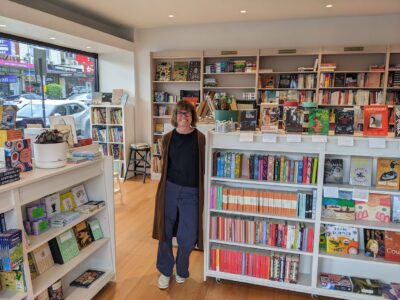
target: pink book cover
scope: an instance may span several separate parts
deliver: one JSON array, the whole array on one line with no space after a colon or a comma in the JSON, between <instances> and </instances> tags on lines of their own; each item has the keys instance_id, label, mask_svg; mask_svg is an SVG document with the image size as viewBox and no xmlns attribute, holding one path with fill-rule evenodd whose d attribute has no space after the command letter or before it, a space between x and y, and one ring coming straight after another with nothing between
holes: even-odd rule
<instances>
[{"instance_id":1,"label":"pink book cover","mask_svg":"<svg viewBox=\"0 0 400 300\"><path fill-rule=\"evenodd\" d=\"M369 195L368 202L359 201L355 201L355 216L356 220L362 220L375 221L385 223L390 223L391 207L391 199L390 195L380 194L376 194L370 193Z\"/></svg>"}]
</instances>

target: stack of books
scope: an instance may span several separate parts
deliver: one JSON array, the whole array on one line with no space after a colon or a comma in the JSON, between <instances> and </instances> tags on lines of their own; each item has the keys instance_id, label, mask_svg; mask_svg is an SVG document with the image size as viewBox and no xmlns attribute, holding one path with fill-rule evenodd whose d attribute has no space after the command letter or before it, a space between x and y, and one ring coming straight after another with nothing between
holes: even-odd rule
<instances>
[{"instance_id":1,"label":"stack of books","mask_svg":"<svg viewBox=\"0 0 400 300\"><path fill-rule=\"evenodd\" d=\"M64 227L65 226L69 223L78 218L79 218L80 214L79 212L69 211L65 212L63 212L58 214L54 216L50 219L50 223L51 227L56 228Z\"/></svg>"},{"instance_id":2,"label":"stack of books","mask_svg":"<svg viewBox=\"0 0 400 300\"><path fill-rule=\"evenodd\" d=\"M23 262L22 239L22 231L18 229L10 229L0 234L0 245L1 271L11 271L18 268L19 265Z\"/></svg>"},{"instance_id":3,"label":"stack of books","mask_svg":"<svg viewBox=\"0 0 400 300\"><path fill-rule=\"evenodd\" d=\"M102 157L102 155L100 151L86 150L76 150L72 152L72 157L83 157L88 159L89 160L93 160L98 159Z\"/></svg>"}]
</instances>

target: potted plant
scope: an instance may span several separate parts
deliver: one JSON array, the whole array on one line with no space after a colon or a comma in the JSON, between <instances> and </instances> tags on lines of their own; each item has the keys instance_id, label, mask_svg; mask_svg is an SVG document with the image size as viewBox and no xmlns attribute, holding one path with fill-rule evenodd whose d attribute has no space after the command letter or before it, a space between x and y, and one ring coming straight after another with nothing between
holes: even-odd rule
<instances>
[{"instance_id":1,"label":"potted plant","mask_svg":"<svg viewBox=\"0 0 400 300\"><path fill-rule=\"evenodd\" d=\"M35 159L35 163L36 167L41 168L57 168L65 166L66 162L67 152L67 144L66 139L68 135L56 129L45 129L41 134L37 136L33 145Z\"/></svg>"}]
</instances>

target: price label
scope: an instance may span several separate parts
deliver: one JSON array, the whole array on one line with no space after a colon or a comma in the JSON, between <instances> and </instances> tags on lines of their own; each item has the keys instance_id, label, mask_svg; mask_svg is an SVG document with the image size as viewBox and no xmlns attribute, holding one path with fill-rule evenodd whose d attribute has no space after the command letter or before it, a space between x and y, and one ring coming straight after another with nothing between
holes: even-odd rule
<instances>
[{"instance_id":1,"label":"price label","mask_svg":"<svg viewBox=\"0 0 400 300\"><path fill-rule=\"evenodd\" d=\"M254 133L252 132L241 132L240 134L239 141L242 142L253 142L254 138Z\"/></svg>"},{"instance_id":2,"label":"price label","mask_svg":"<svg viewBox=\"0 0 400 300\"><path fill-rule=\"evenodd\" d=\"M332 187L326 186L323 188L324 196L324 197L335 198L339 198L339 188L337 187Z\"/></svg>"},{"instance_id":3,"label":"price label","mask_svg":"<svg viewBox=\"0 0 400 300\"><path fill-rule=\"evenodd\" d=\"M301 143L301 135L292 134L288 134L287 137L287 143Z\"/></svg>"},{"instance_id":4,"label":"price label","mask_svg":"<svg viewBox=\"0 0 400 300\"><path fill-rule=\"evenodd\" d=\"M374 148L385 149L386 147L386 140L383 138L369 138L369 148Z\"/></svg>"},{"instance_id":5,"label":"price label","mask_svg":"<svg viewBox=\"0 0 400 300\"><path fill-rule=\"evenodd\" d=\"M312 138L312 142L321 143L327 143L327 136L319 135L313 135Z\"/></svg>"},{"instance_id":6,"label":"price label","mask_svg":"<svg viewBox=\"0 0 400 300\"><path fill-rule=\"evenodd\" d=\"M366 202L368 202L368 199L369 191L367 190L354 189L353 192L353 199L356 200Z\"/></svg>"},{"instance_id":7,"label":"price label","mask_svg":"<svg viewBox=\"0 0 400 300\"><path fill-rule=\"evenodd\" d=\"M346 146L350 147L354 146L354 138L352 137L347 137L339 136L338 139L338 146Z\"/></svg>"},{"instance_id":8,"label":"price label","mask_svg":"<svg viewBox=\"0 0 400 300\"><path fill-rule=\"evenodd\" d=\"M263 134L262 137L262 141L266 143L277 143L277 134Z\"/></svg>"}]
</instances>

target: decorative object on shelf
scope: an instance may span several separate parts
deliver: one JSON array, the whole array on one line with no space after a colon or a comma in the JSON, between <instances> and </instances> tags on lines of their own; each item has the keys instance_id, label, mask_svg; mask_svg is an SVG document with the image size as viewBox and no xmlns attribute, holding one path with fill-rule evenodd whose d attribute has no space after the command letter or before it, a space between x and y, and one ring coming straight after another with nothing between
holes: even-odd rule
<instances>
[{"instance_id":1,"label":"decorative object on shelf","mask_svg":"<svg viewBox=\"0 0 400 300\"><path fill-rule=\"evenodd\" d=\"M67 135L63 134L63 133L56 129L50 130L45 130L38 136L33 144L34 151L35 155L35 163L36 167L41 168L57 168L65 166L67 157L67 145L66 141Z\"/></svg>"}]
</instances>

